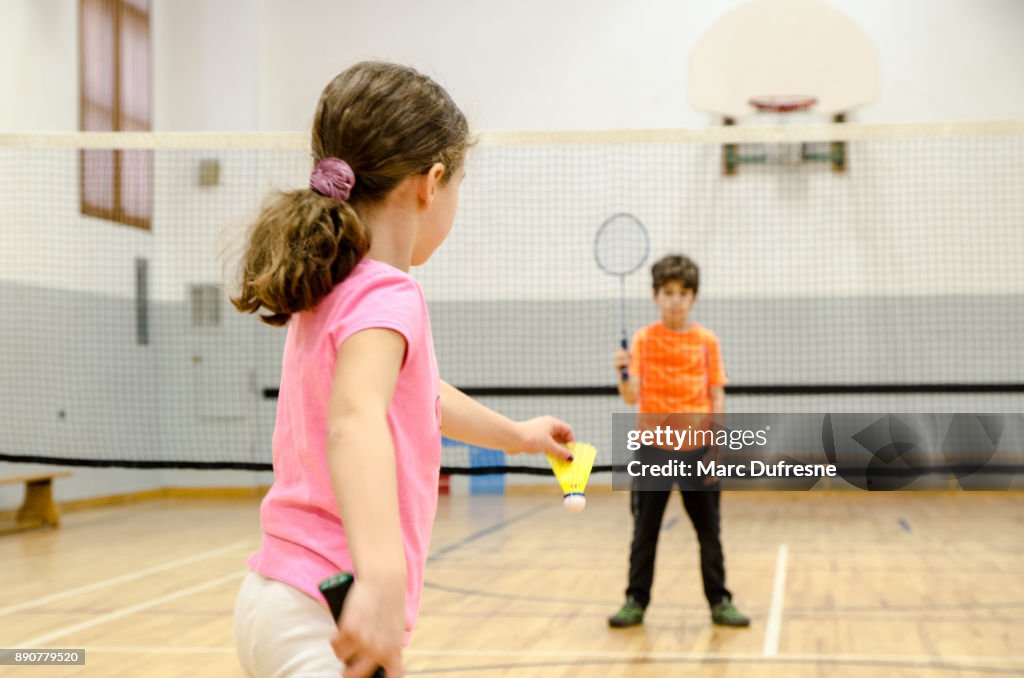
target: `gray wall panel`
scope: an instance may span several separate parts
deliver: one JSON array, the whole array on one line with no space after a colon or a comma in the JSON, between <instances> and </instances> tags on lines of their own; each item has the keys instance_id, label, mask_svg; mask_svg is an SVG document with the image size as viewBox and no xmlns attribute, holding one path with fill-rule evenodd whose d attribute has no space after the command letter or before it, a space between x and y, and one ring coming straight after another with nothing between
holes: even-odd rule
<instances>
[{"instance_id":1,"label":"gray wall panel","mask_svg":"<svg viewBox=\"0 0 1024 678\"><path fill-rule=\"evenodd\" d=\"M276 401L262 397L262 389L278 387L285 332L236 313L224 299L219 327L193 327L188 304L151 302L151 344L136 346L135 300L0 283L0 314L11 319L0 334L0 383L4 392L0 414L0 450L7 453L97 459L269 462ZM1024 333L1024 298L1017 296L748 300L701 299L694 315L720 335L731 382L736 385L985 382L1024 381L1024 353L1017 338ZM443 378L459 386L608 386L615 381L610 359L619 337L618 307L614 299L582 301L432 302L432 324ZM919 395L730 398L729 410L743 411L1023 411L1024 399L1017 394ZM485 401L517 419L550 413L573 422L580 438L604 446L611 412L627 409L615 397L565 398L492 398ZM650 300L633 300L629 312L632 327L653 320L655 311ZM217 385L217 393L203 395L204 383Z\"/></svg>"},{"instance_id":2,"label":"gray wall panel","mask_svg":"<svg viewBox=\"0 0 1024 678\"><path fill-rule=\"evenodd\" d=\"M945 297L822 299L700 299L694 309L694 318L718 333L731 383L739 385L798 385L819 384L1019 382L1024 380L1024 296L959 296ZM431 304L432 323L442 374L453 383L477 386L538 386L609 385L615 382L610 360L620 337L618 304L613 300L582 301L478 302L440 302ZM658 317L652 300L630 300L628 312L632 330Z\"/></svg>"}]
</instances>

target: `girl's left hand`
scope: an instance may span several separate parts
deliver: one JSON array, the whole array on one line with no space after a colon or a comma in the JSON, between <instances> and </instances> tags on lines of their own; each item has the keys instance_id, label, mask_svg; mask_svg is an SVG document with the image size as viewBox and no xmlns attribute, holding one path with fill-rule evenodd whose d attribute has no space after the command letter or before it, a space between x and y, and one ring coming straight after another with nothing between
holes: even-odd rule
<instances>
[{"instance_id":1,"label":"girl's left hand","mask_svg":"<svg viewBox=\"0 0 1024 678\"><path fill-rule=\"evenodd\" d=\"M574 433L570 425L556 418L548 416L543 416L528 420L516 422L515 426L519 439L514 449L505 450L509 454L523 453L544 454L549 454L571 462L573 457L565 444L575 441Z\"/></svg>"}]
</instances>

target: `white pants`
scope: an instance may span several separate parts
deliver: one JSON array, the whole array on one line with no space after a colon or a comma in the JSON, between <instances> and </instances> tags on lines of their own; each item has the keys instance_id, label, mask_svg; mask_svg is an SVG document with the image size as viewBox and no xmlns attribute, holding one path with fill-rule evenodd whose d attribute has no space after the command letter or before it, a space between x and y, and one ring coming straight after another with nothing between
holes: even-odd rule
<instances>
[{"instance_id":1,"label":"white pants","mask_svg":"<svg viewBox=\"0 0 1024 678\"><path fill-rule=\"evenodd\" d=\"M334 654L329 641L337 629L329 611L306 594L290 585L249 572L243 580L237 597L234 616L236 648L240 662L246 674L252 678L326 677L339 678L345 666Z\"/></svg>"}]
</instances>

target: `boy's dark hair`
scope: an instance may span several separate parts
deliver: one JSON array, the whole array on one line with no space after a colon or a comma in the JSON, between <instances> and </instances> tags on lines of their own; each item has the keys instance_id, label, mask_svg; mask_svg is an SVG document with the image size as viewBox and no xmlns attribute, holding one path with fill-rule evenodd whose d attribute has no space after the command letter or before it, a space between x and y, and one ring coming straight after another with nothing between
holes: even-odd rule
<instances>
[{"instance_id":1,"label":"boy's dark hair","mask_svg":"<svg viewBox=\"0 0 1024 678\"><path fill-rule=\"evenodd\" d=\"M356 176L349 198L342 203L306 188L273 195L251 228L241 267L238 294L230 300L242 312L268 311L259 318L272 326L284 325L292 314L313 308L338 284L346 278L370 247L370 234L360 217L360 211L378 205L404 178L428 172L435 162L445 164L442 185L459 169L472 142L466 118L444 89L430 78L410 68L388 63L371 61L356 64L333 79L323 91L312 124L312 164L330 156L345 160Z\"/></svg>"},{"instance_id":2,"label":"boy's dark hair","mask_svg":"<svg viewBox=\"0 0 1024 678\"><path fill-rule=\"evenodd\" d=\"M667 255L652 265L653 288L655 293L671 281L677 281L681 283L684 289L692 290L696 294L699 288L699 266L685 255Z\"/></svg>"}]
</instances>

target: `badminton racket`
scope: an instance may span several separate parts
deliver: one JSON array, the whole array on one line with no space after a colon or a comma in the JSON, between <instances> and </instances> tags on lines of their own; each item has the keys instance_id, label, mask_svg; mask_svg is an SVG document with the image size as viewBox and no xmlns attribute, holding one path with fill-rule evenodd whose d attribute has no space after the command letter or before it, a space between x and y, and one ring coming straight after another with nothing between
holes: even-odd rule
<instances>
[{"instance_id":1,"label":"badminton racket","mask_svg":"<svg viewBox=\"0 0 1024 678\"><path fill-rule=\"evenodd\" d=\"M336 622L340 619L345 599L354 581L353 574L342 572L320 582L319 589L328 603L331 612ZM378 667L371 676L371 678L386 678L383 668Z\"/></svg>"},{"instance_id":2,"label":"badminton racket","mask_svg":"<svg viewBox=\"0 0 1024 678\"><path fill-rule=\"evenodd\" d=\"M618 213L605 220L597 230L594 241L594 257L599 268L607 274L618 277L620 282L620 299L621 347L628 351L628 338L626 317L625 290L625 278L638 270L647 260L651 248L647 230L637 217L628 213ZM621 376L623 380L628 379L628 367L622 367Z\"/></svg>"}]
</instances>

